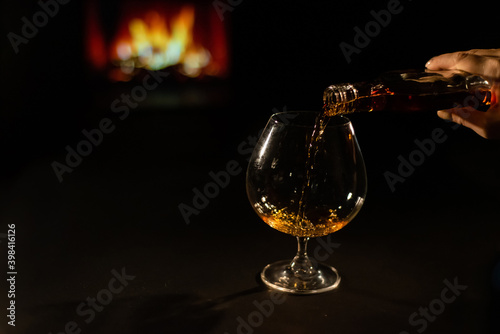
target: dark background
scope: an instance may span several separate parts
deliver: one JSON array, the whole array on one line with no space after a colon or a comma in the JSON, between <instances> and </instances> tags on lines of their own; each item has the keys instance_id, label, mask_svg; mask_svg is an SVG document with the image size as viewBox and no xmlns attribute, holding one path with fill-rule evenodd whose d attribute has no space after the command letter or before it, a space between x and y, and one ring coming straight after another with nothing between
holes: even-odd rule
<instances>
[{"instance_id":1,"label":"dark background","mask_svg":"<svg viewBox=\"0 0 500 334\"><path fill-rule=\"evenodd\" d=\"M20 34L23 16L30 18L39 8L36 2L12 1L2 4L0 131L2 158L1 169L0 233L7 233L7 224L16 224L18 328L7 328L7 333L59 332L73 318L82 325L83 332L191 333L236 331L236 319L253 311L252 299L265 300L265 292L258 292L257 273L268 262L293 255L294 240L269 228L257 218L246 199L244 173L247 155L239 153L238 146L259 133L272 112L286 110L321 110L323 89L331 83L363 81L391 69L421 68L433 55L460 50L500 47L495 2L472 2L400 1L404 9L347 64L338 44L342 42L353 44L355 26L362 28L373 19L369 11L386 9L388 1L243 1L224 15L229 34L231 61L229 78L179 82L169 78L121 122L110 110L111 102L138 83L111 83L102 75L91 70L84 58L84 5L76 0L60 6L59 13L15 54L6 36L11 31ZM353 222L332 237L343 246L327 261L347 274L339 291L322 299L289 297L285 307L255 332L293 332L344 333L416 331L408 323L408 315L438 297L445 279L457 278L469 287L425 332L485 333L498 331L498 268L494 269L500 255L498 218L500 158L499 142L484 140L468 129L454 129L431 112L411 114L356 114L351 117L367 166L369 189L365 205ZM137 278L88 327L74 314L77 305L106 286L113 270L124 267ZM95 128L107 116L117 128L59 183L50 163L65 160L67 144L73 147L84 138L81 130ZM181 202L192 206L193 190L211 181L208 173L222 171L230 160L237 160L243 171L187 224L177 208ZM434 129L443 128L447 138L393 193L384 178L385 171L397 173L400 155L407 157L416 147L414 141L429 138ZM209 100L198 105L168 102L185 90L194 87L195 97ZM103 14L109 25L119 0L104 2ZM2 284L1 308L6 307L6 286ZM8 251L2 240L2 254Z\"/></svg>"}]
</instances>

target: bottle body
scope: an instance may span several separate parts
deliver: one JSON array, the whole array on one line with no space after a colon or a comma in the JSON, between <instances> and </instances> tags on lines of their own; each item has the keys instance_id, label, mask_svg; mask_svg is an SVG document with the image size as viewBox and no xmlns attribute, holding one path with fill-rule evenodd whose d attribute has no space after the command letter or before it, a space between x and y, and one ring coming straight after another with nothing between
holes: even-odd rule
<instances>
[{"instance_id":1,"label":"bottle body","mask_svg":"<svg viewBox=\"0 0 500 334\"><path fill-rule=\"evenodd\" d=\"M471 106L477 109L485 109L490 103L491 95L489 82L481 77L460 71L431 71L427 72L412 71L390 72L386 73L374 81L349 84L330 85L324 92L323 98L326 110L332 115L337 114L343 114L364 111L383 111L381 110L404 112L427 110L436 110L452 108L458 106Z\"/></svg>"}]
</instances>

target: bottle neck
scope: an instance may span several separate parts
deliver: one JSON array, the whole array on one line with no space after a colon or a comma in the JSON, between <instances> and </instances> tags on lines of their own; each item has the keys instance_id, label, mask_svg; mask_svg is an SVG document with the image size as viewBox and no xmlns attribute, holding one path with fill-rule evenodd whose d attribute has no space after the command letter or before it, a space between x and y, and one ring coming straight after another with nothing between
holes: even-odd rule
<instances>
[{"instance_id":1,"label":"bottle neck","mask_svg":"<svg viewBox=\"0 0 500 334\"><path fill-rule=\"evenodd\" d=\"M337 84L329 86L324 92L323 95L324 108L330 111L330 114L346 114L361 111L371 111L370 106L363 106L360 102L363 97L368 97L372 95L371 92L374 84L366 83L357 83L353 84L349 83L344 83L342 84Z\"/></svg>"},{"instance_id":2,"label":"bottle neck","mask_svg":"<svg viewBox=\"0 0 500 334\"><path fill-rule=\"evenodd\" d=\"M359 97L359 91L351 84L348 83L344 84L338 84L329 86L324 92L323 97L323 101L325 105L329 107L333 107L339 104L345 104L351 101L353 101Z\"/></svg>"}]
</instances>

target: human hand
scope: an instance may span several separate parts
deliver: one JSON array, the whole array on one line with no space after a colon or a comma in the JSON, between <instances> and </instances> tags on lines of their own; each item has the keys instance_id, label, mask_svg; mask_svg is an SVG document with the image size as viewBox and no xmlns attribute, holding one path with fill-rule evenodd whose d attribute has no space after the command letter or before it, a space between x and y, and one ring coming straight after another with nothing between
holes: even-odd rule
<instances>
[{"instance_id":1,"label":"human hand","mask_svg":"<svg viewBox=\"0 0 500 334\"><path fill-rule=\"evenodd\" d=\"M449 70L456 69L479 75L488 80L492 84L491 91L492 96L490 108L486 112L482 112L470 107L460 107L438 111L438 116L443 119L450 120L456 123L466 126L485 138L491 139L495 138L500 140L500 49L475 49L470 51L449 53L434 57L427 62L426 68L430 70Z\"/></svg>"}]
</instances>

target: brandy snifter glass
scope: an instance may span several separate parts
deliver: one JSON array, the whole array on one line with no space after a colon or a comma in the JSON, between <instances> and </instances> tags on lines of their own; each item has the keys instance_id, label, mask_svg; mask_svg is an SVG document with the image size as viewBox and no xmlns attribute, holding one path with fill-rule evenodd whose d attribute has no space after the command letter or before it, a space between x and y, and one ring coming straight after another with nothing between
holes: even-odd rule
<instances>
[{"instance_id":1,"label":"brandy snifter glass","mask_svg":"<svg viewBox=\"0 0 500 334\"><path fill-rule=\"evenodd\" d=\"M341 229L353 219L362 207L366 194L367 185L364 161L350 120L342 115L329 118L326 126L320 129L317 121L319 113L313 112L282 112L271 116L251 156L246 177L246 185L248 197L254 210L263 221L276 230L297 237L298 243L298 251L294 259L281 261L267 265L261 273L262 280L269 287L282 291L297 294L310 294L328 291L336 288L340 281L340 276L334 267L311 260L307 254L307 243L309 238L325 236Z\"/></svg>"}]
</instances>

